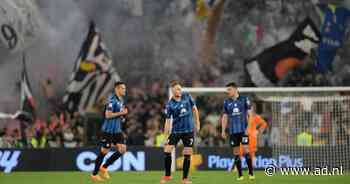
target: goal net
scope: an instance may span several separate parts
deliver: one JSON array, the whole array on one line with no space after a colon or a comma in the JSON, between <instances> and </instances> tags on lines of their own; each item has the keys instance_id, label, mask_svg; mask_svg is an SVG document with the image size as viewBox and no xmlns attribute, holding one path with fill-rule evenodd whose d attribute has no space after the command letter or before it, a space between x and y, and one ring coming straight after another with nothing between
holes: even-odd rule
<instances>
[{"instance_id":1,"label":"goal net","mask_svg":"<svg viewBox=\"0 0 350 184\"><path fill-rule=\"evenodd\" d=\"M306 88L239 88L240 94L248 96L254 105L256 112L266 120L268 127L264 133L259 135L257 141L257 147L269 148L271 159L267 161L278 167L298 167L317 168L321 167L334 168L350 169L350 88L346 87L332 87L326 88L320 87L316 88L312 87ZM227 141L220 140L220 120L222 112L222 105L225 98L225 88L184 88L184 91L189 92L195 99L198 107L201 113L202 125L206 128L202 132L203 135L198 135L197 141L197 145L204 146L228 146Z\"/></svg>"}]
</instances>

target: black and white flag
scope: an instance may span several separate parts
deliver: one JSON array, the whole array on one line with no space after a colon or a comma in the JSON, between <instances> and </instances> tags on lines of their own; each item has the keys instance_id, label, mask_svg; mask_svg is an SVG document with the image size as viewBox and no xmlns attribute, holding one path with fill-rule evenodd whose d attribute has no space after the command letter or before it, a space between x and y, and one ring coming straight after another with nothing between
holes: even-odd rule
<instances>
[{"instance_id":1,"label":"black and white flag","mask_svg":"<svg viewBox=\"0 0 350 184\"><path fill-rule=\"evenodd\" d=\"M288 39L277 44L264 50L258 55L251 58L246 61L245 65L249 78L253 82L255 86L274 86L281 80L285 77L288 72L303 64L303 61L306 56L310 55L312 50L317 48L321 38L320 33L317 27L314 23L310 18L305 18L299 25L293 33Z\"/></svg>"},{"instance_id":2,"label":"black and white flag","mask_svg":"<svg viewBox=\"0 0 350 184\"><path fill-rule=\"evenodd\" d=\"M75 64L74 69L65 94L63 98L63 103L66 109L71 113L78 112L83 113L87 111L93 107L97 101L108 94L116 81L120 80L119 76L112 65L112 60L101 38L101 34L97 30L94 23L92 22L89 27L89 31L86 38L81 47L79 55Z\"/></svg>"}]
</instances>

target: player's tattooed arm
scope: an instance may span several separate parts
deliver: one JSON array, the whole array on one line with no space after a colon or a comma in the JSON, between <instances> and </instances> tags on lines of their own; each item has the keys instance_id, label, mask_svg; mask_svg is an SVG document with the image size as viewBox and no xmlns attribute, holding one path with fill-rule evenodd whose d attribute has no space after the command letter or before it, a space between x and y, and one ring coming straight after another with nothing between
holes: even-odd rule
<instances>
[{"instance_id":1,"label":"player's tattooed arm","mask_svg":"<svg viewBox=\"0 0 350 184\"><path fill-rule=\"evenodd\" d=\"M251 109L249 109L247 115L247 119L249 122L249 118L252 117L253 117L253 113Z\"/></svg>"},{"instance_id":2,"label":"player's tattooed arm","mask_svg":"<svg viewBox=\"0 0 350 184\"><path fill-rule=\"evenodd\" d=\"M197 107L195 106L193 106L192 110L194 115L194 119L196 124L196 131L199 132L200 128L200 124L199 111Z\"/></svg>"},{"instance_id":3,"label":"player's tattooed arm","mask_svg":"<svg viewBox=\"0 0 350 184\"><path fill-rule=\"evenodd\" d=\"M248 135L249 120L251 116L252 118L253 116L253 111L251 105L251 103L248 97L246 100L246 103L247 113L248 111L247 115L246 119L247 118L248 125L245 131L245 134Z\"/></svg>"},{"instance_id":4,"label":"player's tattooed arm","mask_svg":"<svg viewBox=\"0 0 350 184\"><path fill-rule=\"evenodd\" d=\"M164 127L164 134L168 135L170 132L170 119L166 119Z\"/></svg>"},{"instance_id":5,"label":"player's tattooed arm","mask_svg":"<svg viewBox=\"0 0 350 184\"><path fill-rule=\"evenodd\" d=\"M105 117L108 119L114 118L127 115L128 113L128 109L126 108L122 108L124 109L120 112L115 112L115 113L111 111L107 110L105 113Z\"/></svg>"},{"instance_id":6,"label":"player's tattooed arm","mask_svg":"<svg viewBox=\"0 0 350 184\"><path fill-rule=\"evenodd\" d=\"M226 113L224 113L222 117L221 124L222 122L222 129L221 134L222 138L224 138L225 140L226 136L226 129L227 125L228 117Z\"/></svg>"}]
</instances>

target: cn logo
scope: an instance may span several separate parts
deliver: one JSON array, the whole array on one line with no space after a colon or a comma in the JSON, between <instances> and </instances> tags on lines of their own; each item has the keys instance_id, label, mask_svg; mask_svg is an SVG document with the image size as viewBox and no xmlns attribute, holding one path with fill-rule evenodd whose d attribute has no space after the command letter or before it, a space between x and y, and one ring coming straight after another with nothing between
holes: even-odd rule
<instances>
[{"instance_id":1,"label":"cn logo","mask_svg":"<svg viewBox=\"0 0 350 184\"><path fill-rule=\"evenodd\" d=\"M133 170L138 171L144 171L145 169L145 152L141 151L143 152L131 153L133 152L127 152L119 159L111 165L108 169L111 171L121 170L125 171L129 171ZM78 169L82 171L87 171L89 172L93 170L95 165L93 162L97 157L97 156L94 152L88 151L84 151L79 154L76 159L76 164ZM109 158L112 154L112 152L111 152L106 155L105 159Z\"/></svg>"},{"instance_id":2,"label":"cn logo","mask_svg":"<svg viewBox=\"0 0 350 184\"><path fill-rule=\"evenodd\" d=\"M0 151L0 171L2 167L3 169L4 167L4 173L9 173L16 167L18 163L18 159L21 153L21 151L16 151L2 150L4 151Z\"/></svg>"}]
</instances>

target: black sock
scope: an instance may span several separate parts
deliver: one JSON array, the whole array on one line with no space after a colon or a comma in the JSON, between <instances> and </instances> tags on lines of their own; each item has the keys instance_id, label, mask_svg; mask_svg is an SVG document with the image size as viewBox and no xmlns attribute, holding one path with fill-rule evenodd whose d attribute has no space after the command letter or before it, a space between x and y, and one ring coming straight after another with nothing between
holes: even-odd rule
<instances>
[{"instance_id":1,"label":"black sock","mask_svg":"<svg viewBox=\"0 0 350 184\"><path fill-rule=\"evenodd\" d=\"M111 155L107 160L105 164L103 166L104 168L108 168L108 166L110 166L112 164L122 156L122 154L118 151L117 151Z\"/></svg>"},{"instance_id":2,"label":"black sock","mask_svg":"<svg viewBox=\"0 0 350 184\"><path fill-rule=\"evenodd\" d=\"M93 175L97 175L100 167L102 163L105 156L105 154L101 152L100 152L95 161L95 167L93 173Z\"/></svg>"},{"instance_id":3,"label":"black sock","mask_svg":"<svg viewBox=\"0 0 350 184\"><path fill-rule=\"evenodd\" d=\"M237 168L239 178L240 177L242 176L242 173L241 160L239 155L235 155L235 164Z\"/></svg>"},{"instance_id":4,"label":"black sock","mask_svg":"<svg viewBox=\"0 0 350 184\"><path fill-rule=\"evenodd\" d=\"M191 155L184 155L183 168L183 179L187 179L188 177L190 167L191 159Z\"/></svg>"},{"instance_id":5,"label":"black sock","mask_svg":"<svg viewBox=\"0 0 350 184\"><path fill-rule=\"evenodd\" d=\"M171 153L164 153L165 155L164 159L165 165L165 176L170 176L171 174L171 166L172 162Z\"/></svg>"},{"instance_id":6,"label":"black sock","mask_svg":"<svg viewBox=\"0 0 350 184\"><path fill-rule=\"evenodd\" d=\"M246 154L245 156L246 162L248 166L248 171L250 176L251 175L252 177L253 173L253 165L252 160L249 154Z\"/></svg>"}]
</instances>

